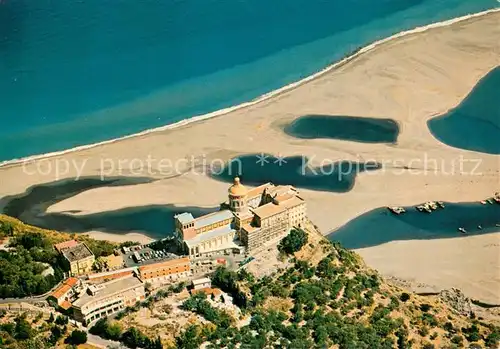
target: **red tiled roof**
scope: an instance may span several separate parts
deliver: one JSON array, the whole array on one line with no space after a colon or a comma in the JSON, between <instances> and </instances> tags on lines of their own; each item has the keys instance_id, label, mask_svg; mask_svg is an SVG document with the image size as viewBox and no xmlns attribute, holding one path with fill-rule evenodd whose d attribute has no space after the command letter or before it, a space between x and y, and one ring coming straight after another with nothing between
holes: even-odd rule
<instances>
[{"instance_id":1,"label":"red tiled roof","mask_svg":"<svg viewBox=\"0 0 500 349\"><path fill-rule=\"evenodd\" d=\"M203 289L193 290L192 289L191 294L197 294L201 292L202 292L208 295L212 295L217 296L221 295L222 291L216 288L201 288Z\"/></svg>"},{"instance_id":2,"label":"red tiled roof","mask_svg":"<svg viewBox=\"0 0 500 349\"><path fill-rule=\"evenodd\" d=\"M54 245L54 248L59 252L60 252L64 249L77 246L78 244L79 243L75 240L68 240L70 241L65 241Z\"/></svg>"},{"instance_id":3,"label":"red tiled roof","mask_svg":"<svg viewBox=\"0 0 500 349\"><path fill-rule=\"evenodd\" d=\"M67 279L65 279L67 280L63 283L72 287L76 285L79 281L78 279L74 277L71 277Z\"/></svg>"},{"instance_id":4,"label":"red tiled roof","mask_svg":"<svg viewBox=\"0 0 500 349\"><path fill-rule=\"evenodd\" d=\"M64 284L60 286L50 295L53 297L57 299L58 300L66 294L72 287L68 285Z\"/></svg>"},{"instance_id":5,"label":"red tiled roof","mask_svg":"<svg viewBox=\"0 0 500 349\"><path fill-rule=\"evenodd\" d=\"M94 282L98 281L115 279L126 277L131 275L134 273L130 270L126 271L120 271L103 273L87 274L89 281Z\"/></svg>"},{"instance_id":6,"label":"red tiled roof","mask_svg":"<svg viewBox=\"0 0 500 349\"><path fill-rule=\"evenodd\" d=\"M69 301L65 301L59 306L65 310L69 309L72 305Z\"/></svg>"},{"instance_id":7,"label":"red tiled roof","mask_svg":"<svg viewBox=\"0 0 500 349\"><path fill-rule=\"evenodd\" d=\"M79 281L77 278L71 277L64 281L62 285L57 288L54 291L51 295L53 297L59 300L62 297L74 287Z\"/></svg>"},{"instance_id":8,"label":"red tiled roof","mask_svg":"<svg viewBox=\"0 0 500 349\"><path fill-rule=\"evenodd\" d=\"M179 258L162 262L146 265L139 267L139 271L143 271L153 269L160 269L166 267L171 267L181 265L190 264L190 261L188 257L182 257L184 258Z\"/></svg>"}]
</instances>

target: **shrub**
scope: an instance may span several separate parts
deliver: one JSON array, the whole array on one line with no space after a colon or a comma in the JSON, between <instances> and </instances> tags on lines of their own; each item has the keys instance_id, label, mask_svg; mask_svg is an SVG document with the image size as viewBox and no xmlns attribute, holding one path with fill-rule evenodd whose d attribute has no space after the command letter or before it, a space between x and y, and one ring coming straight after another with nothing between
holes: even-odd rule
<instances>
[{"instance_id":1,"label":"shrub","mask_svg":"<svg viewBox=\"0 0 500 349\"><path fill-rule=\"evenodd\" d=\"M452 337L451 340L452 343L458 345L458 346L462 346L463 344L463 337L459 335L456 335Z\"/></svg>"},{"instance_id":2,"label":"shrub","mask_svg":"<svg viewBox=\"0 0 500 349\"><path fill-rule=\"evenodd\" d=\"M485 341L485 345L492 348L497 347L499 342L500 342L500 330L496 329L495 329L486 337Z\"/></svg>"},{"instance_id":3,"label":"shrub","mask_svg":"<svg viewBox=\"0 0 500 349\"><path fill-rule=\"evenodd\" d=\"M422 304L420 307L421 311L425 312L429 311L432 307L431 305L427 304Z\"/></svg>"},{"instance_id":4,"label":"shrub","mask_svg":"<svg viewBox=\"0 0 500 349\"><path fill-rule=\"evenodd\" d=\"M83 331L77 330L75 330L66 338L65 342L69 344L76 345L83 344L87 342L87 333Z\"/></svg>"},{"instance_id":5,"label":"shrub","mask_svg":"<svg viewBox=\"0 0 500 349\"><path fill-rule=\"evenodd\" d=\"M424 326L418 330L419 335L423 337L426 337L428 335L429 331L429 329L425 326Z\"/></svg>"},{"instance_id":6,"label":"shrub","mask_svg":"<svg viewBox=\"0 0 500 349\"><path fill-rule=\"evenodd\" d=\"M63 315L59 315L59 317L58 315L55 321L56 324L60 325L64 325L68 324L69 320L68 317L67 317Z\"/></svg>"},{"instance_id":7,"label":"shrub","mask_svg":"<svg viewBox=\"0 0 500 349\"><path fill-rule=\"evenodd\" d=\"M278 247L279 251L286 254L292 254L300 250L308 241L308 237L306 232L300 229L293 228L289 234L282 239Z\"/></svg>"},{"instance_id":8,"label":"shrub","mask_svg":"<svg viewBox=\"0 0 500 349\"><path fill-rule=\"evenodd\" d=\"M400 300L403 302L405 302L409 300L410 299L410 295L408 293L404 292L403 292L400 297Z\"/></svg>"}]
</instances>

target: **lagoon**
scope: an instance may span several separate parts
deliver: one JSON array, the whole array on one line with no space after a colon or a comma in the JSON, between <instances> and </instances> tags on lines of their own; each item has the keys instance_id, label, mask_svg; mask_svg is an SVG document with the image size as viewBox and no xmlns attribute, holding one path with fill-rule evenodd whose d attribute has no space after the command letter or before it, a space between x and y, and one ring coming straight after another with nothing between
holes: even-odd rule
<instances>
[{"instance_id":1,"label":"lagoon","mask_svg":"<svg viewBox=\"0 0 500 349\"><path fill-rule=\"evenodd\" d=\"M284 132L291 136L306 139L313 139L322 138L343 140L370 143L396 143L399 132L399 125L394 120L389 119L347 116L311 115L307 115L298 118L288 125L284 126Z\"/></svg>"},{"instance_id":2,"label":"lagoon","mask_svg":"<svg viewBox=\"0 0 500 349\"><path fill-rule=\"evenodd\" d=\"M444 209L439 209L430 213L419 212L413 207L406 207L406 213L399 215L395 215L385 208L380 208L367 212L328 234L329 239L338 241L347 248L352 249L366 248L379 245L393 241L406 240L414 240L454 238L465 236L483 234L500 231L500 227L496 226L500 221L500 204L491 204L483 205L479 203L446 203ZM457 231L460 226L468 230L466 235ZM482 229L478 228L479 224Z\"/></svg>"},{"instance_id":3,"label":"lagoon","mask_svg":"<svg viewBox=\"0 0 500 349\"><path fill-rule=\"evenodd\" d=\"M452 147L468 150L492 154L500 154L500 66L494 69L483 78L479 82L470 93L458 106L447 113L441 116L436 117L428 121L428 126L433 135L440 141Z\"/></svg>"},{"instance_id":4,"label":"lagoon","mask_svg":"<svg viewBox=\"0 0 500 349\"><path fill-rule=\"evenodd\" d=\"M18 195L2 198L0 203L3 207L3 213L22 220L26 223L49 229L73 233L85 233L91 231L100 231L115 234L142 233L152 238L159 239L169 236L175 230L174 221L174 215L185 212L190 212L196 217L215 211L219 208L188 207L178 206L170 204L166 205L152 205L126 208L92 214L83 214L79 211L52 213L46 213L47 208L57 203L89 190L106 187L127 186L148 183L154 181L148 178L120 177L110 178L103 180L98 177L87 177L76 180L65 180L37 185L30 188L23 193Z\"/></svg>"},{"instance_id":5,"label":"lagoon","mask_svg":"<svg viewBox=\"0 0 500 349\"><path fill-rule=\"evenodd\" d=\"M308 158L303 156L277 157L270 154L248 154L246 155L234 158L230 161L221 169L211 175L212 178L229 183L232 183L234 176L240 176L243 184L255 186L270 182L279 185L290 185L301 188L320 191L341 192L347 192L353 187L357 174L366 171L372 171L380 169L382 165L375 163L358 163L345 161L335 162L319 167L310 167Z\"/></svg>"}]
</instances>

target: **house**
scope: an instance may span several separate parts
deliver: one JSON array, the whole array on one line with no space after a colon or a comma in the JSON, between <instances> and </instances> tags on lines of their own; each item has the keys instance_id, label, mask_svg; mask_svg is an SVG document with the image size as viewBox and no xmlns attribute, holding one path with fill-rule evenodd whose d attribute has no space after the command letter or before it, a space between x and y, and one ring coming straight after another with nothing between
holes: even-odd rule
<instances>
[{"instance_id":1,"label":"house","mask_svg":"<svg viewBox=\"0 0 500 349\"><path fill-rule=\"evenodd\" d=\"M104 257L101 258L103 261L105 265L106 269L110 271L122 268L124 265L124 261L122 256L119 256L112 255Z\"/></svg>"},{"instance_id":2,"label":"house","mask_svg":"<svg viewBox=\"0 0 500 349\"><path fill-rule=\"evenodd\" d=\"M174 282L187 277L191 275L191 269L190 260L187 256L182 258L177 258L151 264L140 266L138 270L139 277L142 281L151 283L154 286L158 286Z\"/></svg>"},{"instance_id":3,"label":"house","mask_svg":"<svg viewBox=\"0 0 500 349\"><path fill-rule=\"evenodd\" d=\"M192 285L194 290L198 290L206 288L211 288L211 280L208 278L202 278L200 279L192 280Z\"/></svg>"},{"instance_id":4,"label":"house","mask_svg":"<svg viewBox=\"0 0 500 349\"><path fill-rule=\"evenodd\" d=\"M86 290L78 299L74 301L72 306L74 319L86 325L87 325L98 319L106 317L138 302L145 299L145 291L144 284L141 280L134 276L129 276L101 284L88 286Z\"/></svg>"},{"instance_id":5,"label":"house","mask_svg":"<svg viewBox=\"0 0 500 349\"><path fill-rule=\"evenodd\" d=\"M46 298L53 301L58 304L57 305L65 310L69 309L71 307L71 303L75 298L77 294L77 289L82 285L79 279L72 277L67 279Z\"/></svg>"},{"instance_id":6,"label":"house","mask_svg":"<svg viewBox=\"0 0 500 349\"><path fill-rule=\"evenodd\" d=\"M95 258L93 254L87 246L83 243L78 242L74 240L70 240L56 245L54 246L57 251L64 257L67 262L71 275L80 275L85 274L91 272L92 268Z\"/></svg>"}]
</instances>

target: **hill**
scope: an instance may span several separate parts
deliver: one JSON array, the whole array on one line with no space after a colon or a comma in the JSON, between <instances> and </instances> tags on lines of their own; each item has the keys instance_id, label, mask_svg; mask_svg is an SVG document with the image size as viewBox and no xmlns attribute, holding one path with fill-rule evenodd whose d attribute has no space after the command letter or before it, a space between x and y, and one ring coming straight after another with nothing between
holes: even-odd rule
<instances>
[{"instance_id":1,"label":"hill","mask_svg":"<svg viewBox=\"0 0 500 349\"><path fill-rule=\"evenodd\" d=\"M202 345L208 348L258 348L421 348L460 348L473 346L477 348L496 348L500 337L500 328L477 318L473 312L464 315L452 308L437 297L423 297L408 292L383 280L376 271L366 266L360 256L334 242L329 242L310 224L303 232L307 237L298 251L286 257L290 266L278 270L271 275L258 279L243 269L236 273L218 268L213 277L213 283L233 296L234 302L240 307L242 314L238 320L216 307L216 302L199 295L193 296L184 303L184 308L201 315L208 322L190 325L176 339L175 348L193 348ZM302 238L297 235L295 241L287 242L288 246L296 246ZM280 250L287 250L281 241Z\"/></svg>"},{"instance_id":2,"label":"hill","mask_svg":"<svg viewBox=\"0 0 500 349\"><path fill-rule=\"evenodd\" d=\"M112 328L120 329L118 338L128 343L138 343L137 338L152 348L160 347L158 336L164 347L175 348L339 348L427 348L497 348L500 338L500 328L477 315L470 307L451 307L446 299L436 296L429 297L419 296L387 282L374 270L367 266L359 255L325 239L313 224L309 223L301 229L295 229L275 247L266 245L266 250L254 255L255 260L235 271L219 268L212 276L212 285L222 290L222 296L199 293L190 296L185 292L183 284L155 294L111 320L99 325L105 329ZM31 254L54 243L74 238L85 242L96 249L96 253L106 253L107 247L114 248L113 244L94 240L81 235L60 233L31 226L6 216L0 216L0 235L17 245L16 251L24 249ZM8 251L1 251L0 260L4 266L0 275L0 288L16 282L2 279L10 264ZM137 315L147 313L157 316L157 321L138 321ZM448 298L459 297L454 293L448 293ZM28 249L30 243L36 244Z\"/></svg>"}]
</instances>

